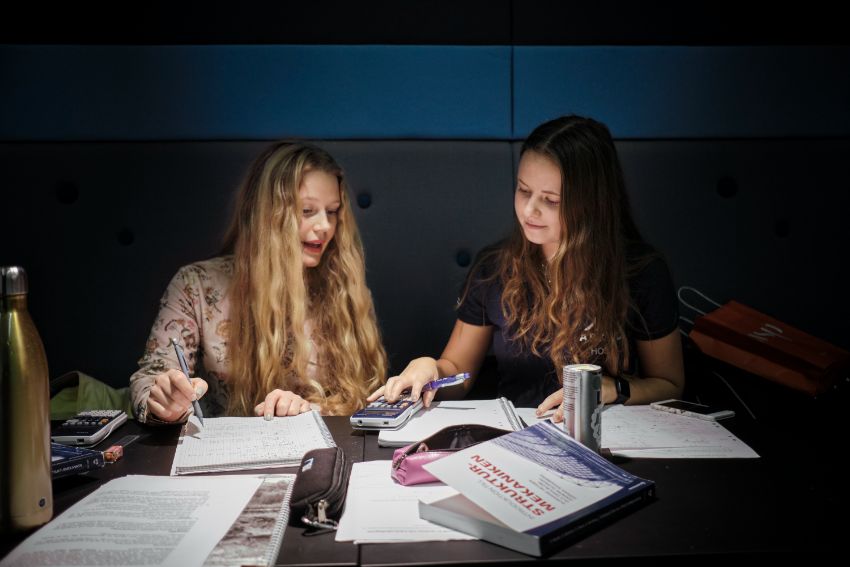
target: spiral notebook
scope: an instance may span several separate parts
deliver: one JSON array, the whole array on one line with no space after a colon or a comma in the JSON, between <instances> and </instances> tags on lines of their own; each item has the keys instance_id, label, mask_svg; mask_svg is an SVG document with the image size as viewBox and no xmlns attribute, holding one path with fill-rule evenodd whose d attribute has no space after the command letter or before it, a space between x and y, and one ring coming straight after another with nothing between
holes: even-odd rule
<instances>
[{"instance_id":1,"label":"spiral notebook","mask_svg":"<svg viewBox=\"0 0 850 567\"><path fill-rule=\"evenodd\" d=\"M206 418L202 428L193 415L184 427L178 441L171 472L171 476L207 472L229 471L298 466L303 455L311 449L332 447L336 445L321 416L315 410L297 416L277 417L269 421L256 417L236 417Z\"/></svg>"},{"instance_id":2,"label":"spiral notebook","mask_svg":"<svg viewBox=\"0 0 850 567\"><path fill-rule=\"evenodd\" d=\"M291 494L295 478L295 474L272 474L263 476L263 481L231 527L205 560L204 567L256 566L272 566L276 564L289 516Z\"/></svg>"},{"instance_id":3,"label":"spiral notebook","mask_svg":"<svg viewBox=\"0 0 850 567\"><path fill-rule=\"evenodd\" d=\"M378 440L379 446L402 447L421 440L448 426L464 424L480 424L516 432L524 427L511 401L505 398L487 400L468 400L435 402L429 408L419 411L402 427L396 430L384 430L379 433Z\"/></svg>"}]
</instances>

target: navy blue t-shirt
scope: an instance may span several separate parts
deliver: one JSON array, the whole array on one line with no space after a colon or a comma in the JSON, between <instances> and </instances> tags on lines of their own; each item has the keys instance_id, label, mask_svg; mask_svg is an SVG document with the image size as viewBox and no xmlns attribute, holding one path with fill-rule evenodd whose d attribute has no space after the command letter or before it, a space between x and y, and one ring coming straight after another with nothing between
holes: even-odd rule
<instances>
[{"instance_id":1,"label":"navy blue t-shirt","mask_svg":"<svg viewBox=\"0 0 850 567\"><path fill-rule=\"evenodd\" d=\"M530 349L513 340L501 307L502 286L499 278L489 279L497 269L495 254L482 262L476 262L470 272L467 294L458 308L458 319L468 324L480 326L493 325L492 351L497 360L498 395L508 398L518 407L535 407L562 386L548 352L539 357L531 353ZM667 265L661 257L655 257L641 270L628 280L633 306L629 311L625 329L629 344L629 358L623 371L629 374L638 372L635 340L654 340L665 336L678 327L678 307L673 284Z\"/></svg>"}]
</instances>

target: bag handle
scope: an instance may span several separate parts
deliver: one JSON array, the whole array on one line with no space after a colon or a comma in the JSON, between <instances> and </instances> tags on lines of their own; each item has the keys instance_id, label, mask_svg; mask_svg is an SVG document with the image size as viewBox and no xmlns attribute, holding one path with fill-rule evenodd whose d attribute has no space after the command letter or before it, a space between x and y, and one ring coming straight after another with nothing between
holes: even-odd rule
<instances>
[{"instance_id":1,"label":"bag handle","mask_svg":"<svg viewBox=\"0 0 850 567\"><path fill-rule=\"evenodd\" d=\"M688 303L683 297L683 292L689 291L694 293L713 306L717 308L723 307L718 302L710 298L696 288L689 286L681 286L677 292L677 296L680 302L684 305L700 315L704 317L707 313ZM754 421L757 420L756 415L727 380L715 371L711 373L718 378L728 389L738 401L741 405L750 415ZM685 317L680 315L680 319L694 325L694 321ZM680 329L680 331L683 335L688 336L688 334Z\"/></svg>"},{"instance_id":2,"label":"bag handle","mask_svg":"<svg viewBox=\"0 0 850 567\"><path fill-rule=\"evenodd\" d=\"M706 312L687 302L683 297L683 292L688 291L695 293L714 307L720 308L721 304L710 298L695 288L690 286L681 286L677 291L677 295L679 302L694 311L700 316L706 315ZM695 324L693 320L681 315L680 314L679 319L690 324L692 328ZM688 332L680 329L680 333L685 336L688 336Z\"/></svg>"},{"instance_id":3,"label":"bag handle","mask_svg":"<svg viewBox=\"0 0 850 567\"><path fill-rule=\"evenodd\" d=\"M697 289L690 286L681 286L678 290L677 295L680 302L701 315L706 315L706 312L701 310L687 302L683 297L683 291L692 291L709 303L715 307L720 308L721 304L708 297Z\"/></svg>"}]
</instances>

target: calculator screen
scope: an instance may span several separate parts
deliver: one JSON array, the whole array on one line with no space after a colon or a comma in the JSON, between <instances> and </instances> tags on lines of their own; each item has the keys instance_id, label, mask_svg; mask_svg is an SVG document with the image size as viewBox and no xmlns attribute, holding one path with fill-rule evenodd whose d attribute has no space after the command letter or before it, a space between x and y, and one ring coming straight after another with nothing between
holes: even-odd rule
<instances>
[{"instance_id":1,"label":"calculator screen","mask_svg":"<svg viewBox=\"0 0 850 567\"><path fill-rule=\"evenodd\" d=\"M359 412L357 414L373 417L394 417L411 406L414 402L408 400L404 400L399 402L393 403L381 402L383 401L374 402Z\"/></svg>"}]
</instances>

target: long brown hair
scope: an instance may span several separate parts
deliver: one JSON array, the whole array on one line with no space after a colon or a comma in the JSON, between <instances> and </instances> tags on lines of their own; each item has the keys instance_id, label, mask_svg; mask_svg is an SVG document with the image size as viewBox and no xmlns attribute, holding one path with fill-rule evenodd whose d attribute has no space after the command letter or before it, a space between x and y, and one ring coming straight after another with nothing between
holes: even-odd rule
<instances>
[{"instance_id":1,"label":"long brown hair","mask_svg":"<svg viewBox=\"0 0 850 567\"><path fill-rule=\"evenodd\" d=\"M387 365L370 292L366 285L363 248L351 209L342 169L326 150L304 143L281 142L268 147L252 164L238 194L235 212L224 240L224 251L234 255L234 272L230 291L232 334L228 345L231 371L229 383L229 414L249 415L266 394L276 388L294 391L306 399L320 404L326 413L337 414L351 413L363 404L367 395L384 381ZM302 245L298 231L302 216L299 192L305 173L318 169L337 177L340 188L340 205L335 235L328 244L318 267L305 269L302 264ZM313 325L312 337L318 356L317 380L309 380L307 372L311 338L305 334L305 323L310 317Z\"/></svg>"},{"instance_id":2,"label":"long brown hair","mask_svg":"<svg viewBox=\"0 0 850 567\"><path fill-rule=\"evenodd\" d=\"M648 262L649 255L627 264L627 250L632 243L643 242L632 217L621 167L610 132L605 125L591 119L570 115L547 122L537 127L523 143L520 155L533 152L549 159L560 171L562 180L560 205L561 241L553 258L547 263L540 247L527 241L515 216L511 237L495 251L502 288L501 305L515 339L538 356L548 350L556 370L569 363L598 362L614 375L621 371L626 347L625 326L631 300L627 277Z\"/></svg>"}]
</instances>

